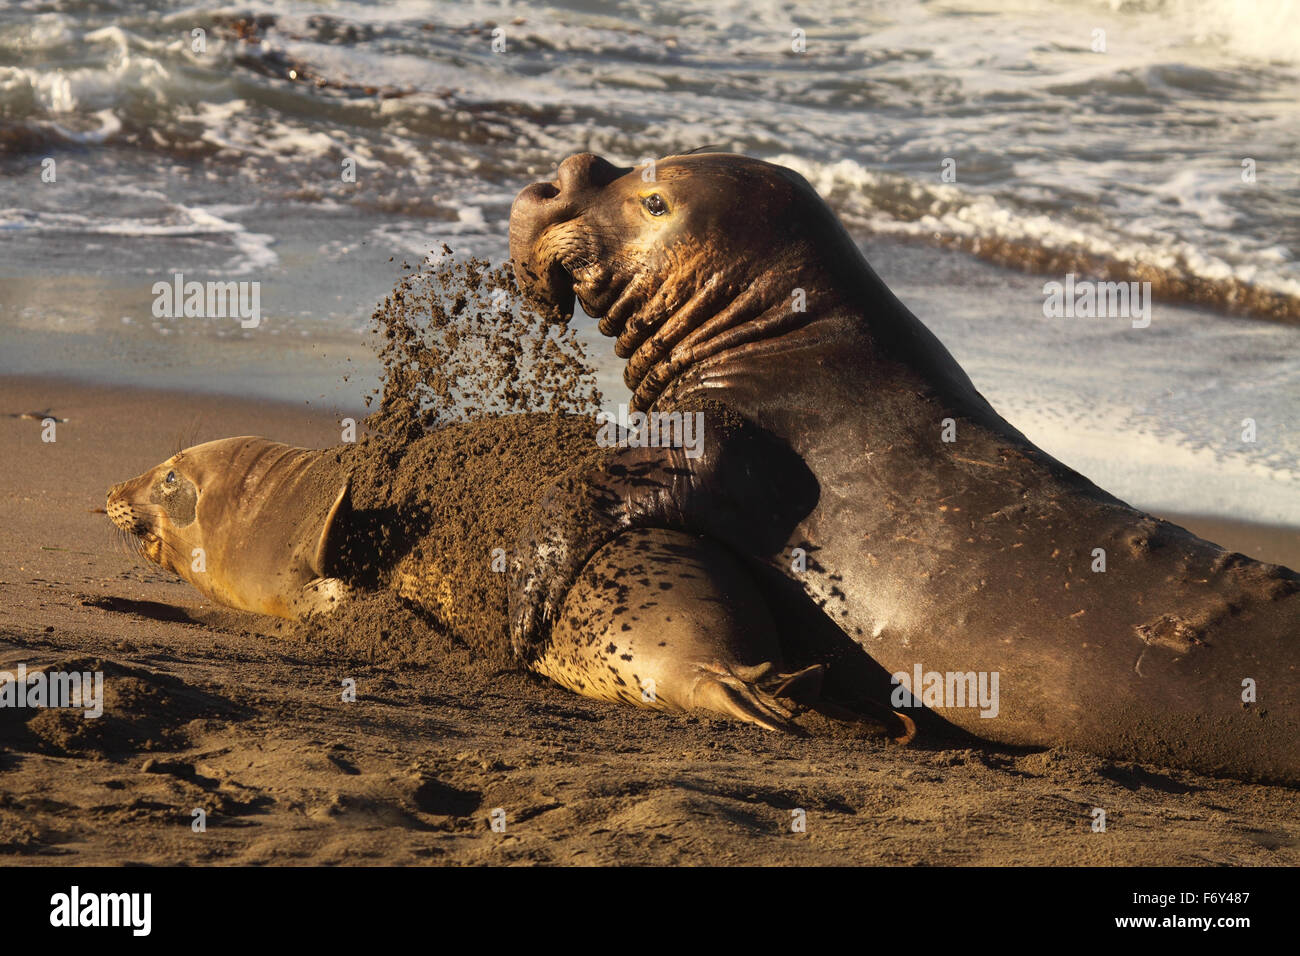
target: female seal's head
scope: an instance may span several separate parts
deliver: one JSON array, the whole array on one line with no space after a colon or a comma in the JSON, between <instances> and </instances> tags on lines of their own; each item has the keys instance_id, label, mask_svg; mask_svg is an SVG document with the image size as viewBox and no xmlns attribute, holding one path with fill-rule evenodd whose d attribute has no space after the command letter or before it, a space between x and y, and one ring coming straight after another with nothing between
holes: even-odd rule
<instances>
[{"instance_id":1,"label":"female seal's head","mask_svg":"<svg viewBox=\"0 0 1300 956\"><path fill-rule=\"evenodd\" d=\"M138 539L140 553L155 563L184 577L183 565L188 564L187 531L195 523L201 489L189 472L186 452L180 452L149 471L131 480L115 485L108 490L106 512L115 526Z\"/></svg>"},{"instance_id":2,"label":"female seal's head","mask_svg":"<svg viewBox=\"0 0 1300 956\"><path fill-rule=\"evenodd\" d=\"M293 618L332 607L345 589L332 570L339 566L347 532L345 518L350 512L349 471L333 451L303 449L250 435L210 442L184 450L136 478L111 487L108 493L106 513L118 528L137 538L141 555L193 584L209 598L230 607Z\"/></svg>"}]
</instances>

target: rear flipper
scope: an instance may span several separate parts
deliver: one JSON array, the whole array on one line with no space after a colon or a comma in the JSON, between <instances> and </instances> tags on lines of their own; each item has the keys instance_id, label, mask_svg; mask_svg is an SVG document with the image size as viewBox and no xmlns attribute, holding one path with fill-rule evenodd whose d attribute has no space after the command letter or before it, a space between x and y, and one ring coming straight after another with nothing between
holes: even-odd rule
<instances>
[{"instance_id":1,"label":"rear flipper","mask_svg":"<svg viewBox=\"0 0 1300 956\"><path fill-rule=\"evenodd\" d=\"M630 530L605 546L588 562L567 595L545 651L532 669L585 696L673 712L700 712L724 715L773 730L801 733L802 716L813 709L829 720L875 726L883 733L896 731L888 721L842 711L819 700L824 667L816 664L793 673L785 672L775 625L753 578L725 548L706 538L665 529Z\"/></svg>"}]
</instances>

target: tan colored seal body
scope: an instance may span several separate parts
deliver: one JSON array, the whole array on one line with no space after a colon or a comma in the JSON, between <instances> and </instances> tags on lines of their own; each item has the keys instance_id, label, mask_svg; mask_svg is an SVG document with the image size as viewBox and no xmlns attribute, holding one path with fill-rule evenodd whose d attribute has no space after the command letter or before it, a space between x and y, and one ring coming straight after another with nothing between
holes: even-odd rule
<instances>
[{"instance_id":1,"label":"tan colored seal body","mask_svg":"<svg viewBox=\"0 0 1300 956\"><path fill-rule=\"evenodd\" d=\"M673 712L712 712L776 729L793 729L791 703L819 683L821 668L813 666L795 674L784 674L774 628L748 575L717 544L664 531L648 531L607 547L571 592L563 626L557 628L547 653L528 662L532 670L587 696ZM349 541L352 510L349 480L337 452L305 450L249 436L195 446L109 491L107 513L119 528L140 537L143 555L187 580L216 603L289 619L332 610L349 594L340 557L353 546L370 547L362 534ZM350 560L385 566L380 581L454 631L478 609L465 608L463 593L437 553L399 549L386 560L373 561L373 554L350 555ZM605 585L610 576L620 581L613 592ZM446 541L446 547L466 547L468 542Z\"/></svg>"},{"instance_id":2,"label":"tan colored seal body","mask_svg":"<svg viewBox=\"0 0 1300 956\"><path fill-rule=\"evenodd\" d=\"M348 478L332 452L308 450L249 436L209 442L185 450L138 477L114 486L108 492L107 513L117 527L139 537L145 557L182 577L214 601L238 609L291 618L327 609L346 592L345 584L331 573L341 545L341 525L348 506Z\"/></svg>"},{"instance_id":3,"label":"tan colored seal body","mask_svg":"<svg viewBox=\"0 0 1300 956\"><path fill-rule=\"evenodd\" d=\"M784 673L782 650L774 622L753 579L740 562L714 541L657 528L629 532L602 548L587 564L569 594L544 651L530 663L532 669L585 696L672 712L714 712L774 730L792 730L795 699L816 709L823 667L815 665L794 673Z\"/></svg>"}]
</instances>

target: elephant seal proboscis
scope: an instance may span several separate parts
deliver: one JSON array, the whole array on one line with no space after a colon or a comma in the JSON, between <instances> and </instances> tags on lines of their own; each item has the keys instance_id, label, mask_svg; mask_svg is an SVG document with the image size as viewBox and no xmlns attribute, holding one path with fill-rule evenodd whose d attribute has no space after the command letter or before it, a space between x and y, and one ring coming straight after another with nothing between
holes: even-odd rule
<instances>
[{"instance_id":1,"label":"elephant seal proboscis","mask_svg":"<svg viewBox=\"0 0 1300 956\"><path fill-rule=\"evenodd\" d=\"M1076 747L1116 758L1150 760L1212 773L1300 783L1300 575L1232 553L1129 506L1038 449L992 409L941 343L879 280L836 217L804 179L790 169L733 154L688 155L658 160L654 177L583 153L562 162L555 180L525 187L511 209L510 244L520 283L541 307L566 318L576 298L615 344L636 409L666 413L711 407L702 456L673 448L624 448L577 486L556 490L512 571L512 624L518 652L527 659L566 641L579 649L590 639L569 621L575 606L600 593L599 569L609 549L630 549L647 528L704 537L734 555L766 600L764 610L745 609L747 632L767 613L787 653L835 655L826 680L846 677L942 722L1003 745ZM998 689L995 706L972 706L977 686ZM719 609L703 609L699 627L720 627ZM652 636L633 626L628 642L647 643Z\"/></svg>"}]
</instances>

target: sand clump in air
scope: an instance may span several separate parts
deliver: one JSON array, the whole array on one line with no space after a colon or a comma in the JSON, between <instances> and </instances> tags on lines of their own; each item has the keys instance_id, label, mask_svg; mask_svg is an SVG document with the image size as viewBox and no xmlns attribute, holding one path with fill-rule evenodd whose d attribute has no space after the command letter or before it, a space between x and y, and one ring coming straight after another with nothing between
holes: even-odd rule
<instances>
[{"instance_id":1,"label":"sand clump in air","mask_svg":"<svg viewBox=\"0 0 1300 956\"><path fill-rule=\"evenodd\" d=\"M517 541L549 486L596 465L605 451L594 442L600 397L592 370L572 329L544 319L530 308L517 288L509 263L497 266L476 258L454 259L445 245L442 254L409 271L371 316L384 371L376 409L365 421L365 437L336 451L341 473L351 473L351 504L344 575L357 585L357 598L335 614L299 625L316 642L331 641L368 657L429 664L459 645L484 664L499 666L511 663L505 575Z\"/></svg>"}]
</instances>

